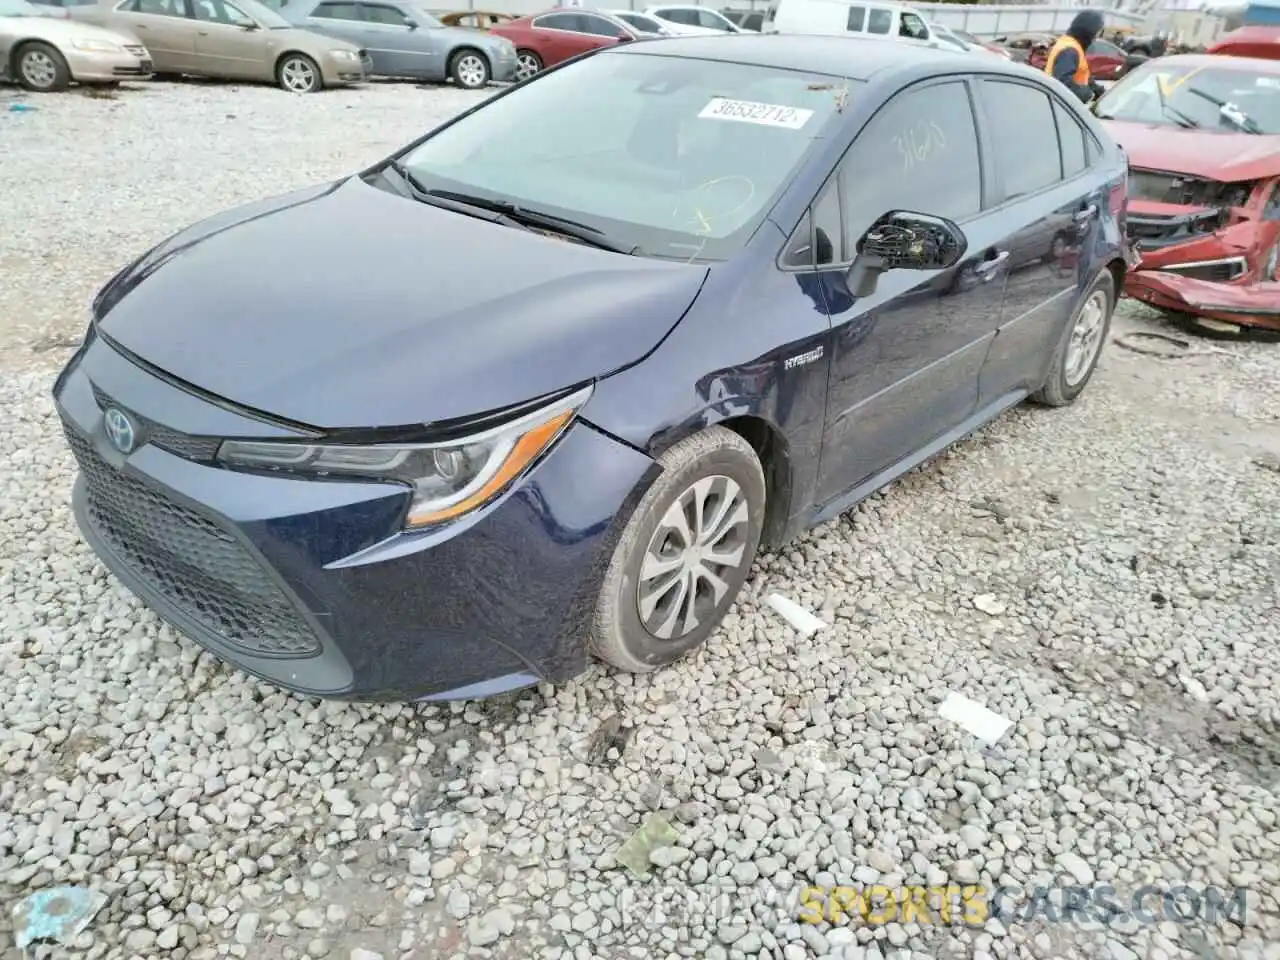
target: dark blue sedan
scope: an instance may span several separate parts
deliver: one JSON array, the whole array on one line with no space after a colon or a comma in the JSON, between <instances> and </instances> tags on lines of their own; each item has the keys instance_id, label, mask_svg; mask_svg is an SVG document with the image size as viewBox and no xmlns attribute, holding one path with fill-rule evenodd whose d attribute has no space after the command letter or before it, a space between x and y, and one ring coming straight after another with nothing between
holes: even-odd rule
<instances>
[{"instance_id":1,"label":"dark blue sedan","mask_svg":"<svg viewBox=\"0 0 1280 960\"><path fill-rule=\"evenodd\" d=\"M1095 368L1125 272L1126 159L1093 118L1047 77L1015 64L867 39L743 35L660 40L599 50L508 89L361 174L234 210L182 231L125 268L95 298L90 332L55 384L56 404L81 470L73 498L81 531L105 564L159 614L219 657L276 684L314 696L403 699L476 697L576 675L594 655L626 671L654 671L706 642L741 588L756 554L832 517L1024 399L1065 406L1081 393Z\"/></svg>"}]
</instances>

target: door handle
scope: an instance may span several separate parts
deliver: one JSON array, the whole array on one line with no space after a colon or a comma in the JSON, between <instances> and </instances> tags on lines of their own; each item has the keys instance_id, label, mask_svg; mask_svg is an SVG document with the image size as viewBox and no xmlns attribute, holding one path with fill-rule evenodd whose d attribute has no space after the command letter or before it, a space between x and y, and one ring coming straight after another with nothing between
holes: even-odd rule
<instances>
[{"instance_id":1,"label":"door handle","mask_svg":"<svg viewBox=\"0 0 1280 960\"><path fill-rule=\"evenodd\" d=\"M976 266L974 271L976 275L984 281L990 280L1001 265L1006 262L1009 256L1009 251L1000 251L999 253L981 262Z\"/></svg>"},{"instance_id":2,"label":"door handle","mask_svg":"<svg viewBox=\"0 0 1280 960\"><path fill-rule=\"evenodd\" d=\"M1073 219L1076 224L1084 224L1089 222L1097 215L1098 209L1096 205L1091 205L1073 215Z\"/></svg>"},{"instance_id":3,"label":"door handle","mask_svg":"<svg viewBox=\"0 0 1280 960\"><path fill-rule=\"evenodd\" d=\"M132 29L139 31L148 31L149 27L144 24L132 24Z\"/></svg>"}]
</instances>

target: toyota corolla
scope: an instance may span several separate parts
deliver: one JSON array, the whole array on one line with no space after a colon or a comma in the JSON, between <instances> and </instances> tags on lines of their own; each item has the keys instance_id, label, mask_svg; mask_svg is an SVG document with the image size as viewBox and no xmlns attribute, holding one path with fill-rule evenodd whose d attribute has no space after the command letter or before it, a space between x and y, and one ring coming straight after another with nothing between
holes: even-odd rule
<instances>
[{"instance_id":1,"label":"toyota corolla","mask_svg":"<svg viewBox=\"0 0 1280 960\"><path fill-rule=\"evenodd\" d=\"M467 698L575 676L593 654L624 671L651 671L706 642L744 584L756 553L840 512L1024 399L1066 406L1083 391L1095 368L1124 276L1125 159L1095 119L1045 76L999 60L857 39L744 35L644 42L591 53L490 98L360 174L233 210L177 233L126 267L94 299L90 329L53 390L80 471L72 499L82 533L104 563L150 607L216 655L259 677L305 694L351 698Z\"/></svg>"}]
</instances>

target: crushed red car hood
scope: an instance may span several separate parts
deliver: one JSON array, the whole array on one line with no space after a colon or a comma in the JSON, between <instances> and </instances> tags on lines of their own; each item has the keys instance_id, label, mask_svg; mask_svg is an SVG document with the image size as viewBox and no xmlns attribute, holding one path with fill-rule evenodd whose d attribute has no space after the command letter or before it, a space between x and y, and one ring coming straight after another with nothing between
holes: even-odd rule
<instances>
[{"instance_id":1,"label":"crushed red car hood","mask_svg":"<svg viewBox=\"0 0 1280 960\"><path fill-rule=\"evenodd\" d=\"M1103 124L1124 149L1133 167L1188 175L1226 182L1261 179L1280 175L1280 135L1260 135L1182 129L1178 127L1107 120Z\"/></svg>"}]
</instances>

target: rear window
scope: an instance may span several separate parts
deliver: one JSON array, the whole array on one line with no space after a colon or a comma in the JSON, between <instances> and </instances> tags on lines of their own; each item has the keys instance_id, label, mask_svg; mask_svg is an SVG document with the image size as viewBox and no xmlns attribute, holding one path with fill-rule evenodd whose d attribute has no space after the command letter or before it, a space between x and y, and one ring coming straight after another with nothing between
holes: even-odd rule
<instances>
[{"instance_id":1,"label":"rear window","mask_svg":"<svg viewBox=\"0 0 1280 960\"><path fill-rule=\"evenodd\" d=\"M542 77L444 128L401 159L428 187L502 199L583 222L646 255L683 259L724 259L743 246L832 122L841 100L856 95L857 82L760 66L626 53L596 55Z\"/></svg>"}]
</instances>

